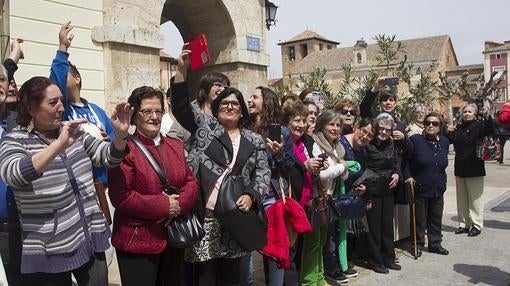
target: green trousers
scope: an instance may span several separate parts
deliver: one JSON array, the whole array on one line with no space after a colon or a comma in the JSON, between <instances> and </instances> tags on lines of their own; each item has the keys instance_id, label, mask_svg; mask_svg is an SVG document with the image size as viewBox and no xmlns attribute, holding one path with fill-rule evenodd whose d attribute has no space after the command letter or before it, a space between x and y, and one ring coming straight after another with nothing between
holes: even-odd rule
<instances>
[{"instance_id":1,"label":"green trousers","mask_svg":"<svg viewBox=\"0 0 510 286\"><path fill-rule=\"evenodd\" d=\"M321 286L325 285L323 261L323 248L326 242L327 234L327 225L314 229L313 233L304 234L303 247L301 255L300 284L302 286Z\"/></svg>"}]
</instances>

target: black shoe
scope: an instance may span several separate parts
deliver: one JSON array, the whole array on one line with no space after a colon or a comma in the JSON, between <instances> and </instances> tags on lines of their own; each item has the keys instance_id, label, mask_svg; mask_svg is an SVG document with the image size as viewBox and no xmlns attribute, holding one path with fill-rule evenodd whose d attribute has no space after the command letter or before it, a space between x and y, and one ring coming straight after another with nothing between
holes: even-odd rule
<instances>
[{"instance_id":1,"label":"black shoe","mask_svg":"<svg viewBox=\"0 0 510 286\"><path fill-rule=\"evenodd\" d=\"M389 263L391 264L386 264L385 266L386 268L394 270L399 271L401 270L401 266L399 264L395 263Z\"/></svg>"},{"instance_id":2,"label":"black shoe","mask_svg":"<svg viewBox=\"0 0 510 286\"><path fill-rule=\"evenodd\" d=\"M351 278L356 277L358 276L358 272L354 269L353 268L349 268L345 271L343 271L343 273L347 278Z\"/></svg>"},{"instance_id":3,"label":"black shoe","mask_svg":"<svg viewBox=\"0 0 510 286\"><path fill-rule=\"evenodd\" d=\"M443 255L448 255L449 253L449 251L441 246L437 247L429 247L429 252L438 254Z\"/></svg>"},{"instance_id":4,"label":"black shoe","mask_svg":"<svg viewBox=\"0 0 510 286\"><path fill-rule=\"evenodd\" d=\"M481 234L481 230L480 230L475 227L471 227L471 228L468 233L468 234L469 237L473 237L477 236Z\"/></svg>"},{"instance_id":5,"label":"black shoe","mask_svg":"<svg viewBox=\"0 0 510 286\"><path fill-rule=\"evenodd\" d=\"M371 267L374 272L384 274L388 274L389 272L389 271L385 266L381 265L372 265Z\"/></svg>"},{"instance_id":6,"label":"black shoe","mask_svg":"<svg viewBox=\"0 0 510 286\"><path fill-rule=\"evenodd\" d=\"M342 272L338 271L332 274L330 273L324 273L325 280L330 284L347 283L348 281L348 279Z\"/></svg>"},{"instance_id":7,"label":"black shoe","mask_svg":"<svg viewBox=\"0 0 510 286\"><path fill-rule=\"evenodd\" d=\"M456 230L455 230L454 234L459 234L468 233L469 231L469 229L464 227L460 227Z\"/></svg>"}]
</instances>

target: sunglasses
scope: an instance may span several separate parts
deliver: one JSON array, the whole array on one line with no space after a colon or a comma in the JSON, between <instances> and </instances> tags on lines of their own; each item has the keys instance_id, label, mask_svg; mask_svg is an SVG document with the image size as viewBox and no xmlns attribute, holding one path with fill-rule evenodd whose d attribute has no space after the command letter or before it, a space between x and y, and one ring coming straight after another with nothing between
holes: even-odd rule
<instances>
[{"instance_id":1,"label":"sunglasses","mask_svg":"<svg viewBox=\"0 0 510 286\"><path fill-rule=\"evenodd\" d=\"M435 121L424 121L424 125L427 126L431 125L431 123L433 127L439 127L440 123L441 122Z\"/></svg>"},{"instance_id":2,"label":"sunglasses","mask_svg":"<svg viewBox=\"0 0 510 286\"><path fill-rule=\"evenodd\" d=\"M352 116L356 116L357 114L355 110L353 110L343 109L338 112L343 115L347 115L348 113Z\"/></svg>"}]
</instances>

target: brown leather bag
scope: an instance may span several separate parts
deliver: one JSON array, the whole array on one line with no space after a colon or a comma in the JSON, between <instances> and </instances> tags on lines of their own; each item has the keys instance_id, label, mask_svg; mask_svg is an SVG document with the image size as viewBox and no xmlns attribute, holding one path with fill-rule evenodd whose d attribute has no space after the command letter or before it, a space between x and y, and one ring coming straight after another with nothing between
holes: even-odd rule
<instances>
[{"instance_id":1,"label":"brown leather bag","mask_svg":"<svg viewBox=\"0 0 510 286\"><path fill-rule=\"evenodd\" d=\"M328 224L330 219L329 212L330 212L329 205L329 197L327 193L319 179L318 180L317 184L318 186L317 193L313 196L310 207L308 211L309 219L311 224L314 229Z\"/></svg>"},{"instance_id":2,"label":"brown leather bag","mask_svg":"<svg viewBox=\"0 0 510 286\"><path fill-rule=\"evenodd\" d=\"M112 223L111 213L110 212L108 202L106 196L105 189L103 183L94 183L94 185L99 203L99 205L108 224L111 225Z\"/></svg>"}]
</instances>

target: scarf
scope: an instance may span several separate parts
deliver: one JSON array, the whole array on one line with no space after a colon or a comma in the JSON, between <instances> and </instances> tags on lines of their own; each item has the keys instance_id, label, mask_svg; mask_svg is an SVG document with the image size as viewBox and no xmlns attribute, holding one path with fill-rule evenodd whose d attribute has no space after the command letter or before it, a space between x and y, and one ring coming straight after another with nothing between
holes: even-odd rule
<instances>
[{"instance_id":1,"label":"scarf","mask_svg":"<svg viewBox=\"0 0 510 286\"><path fill-rule=\"evenodd\" d=\"M322 132L318 132L313 134L312 137L321 150L323 150L335 163L340 164L345 154L345 151L343 147L336 139L333 147L327 140ZM335 151L336 149L336 153L335 155Z\"/></svg>"},{"instance_id":2,"label":"scarf","mask_svg":"<svg viewBox=\"0 0 510 286\"><path fill-rule=\"evenodd\" d=\"M312 176L311 172L307 170L304 174L303 184L302 185L301 196L302 197L298 198L300 203L302 206L309 206L310 202L312 198L313 189L312 184ZM305 146L301 137L293 145L293 151L296 157L303 165L305 161L309 159L305 152Z\"/></svg>"}]
</instances>

